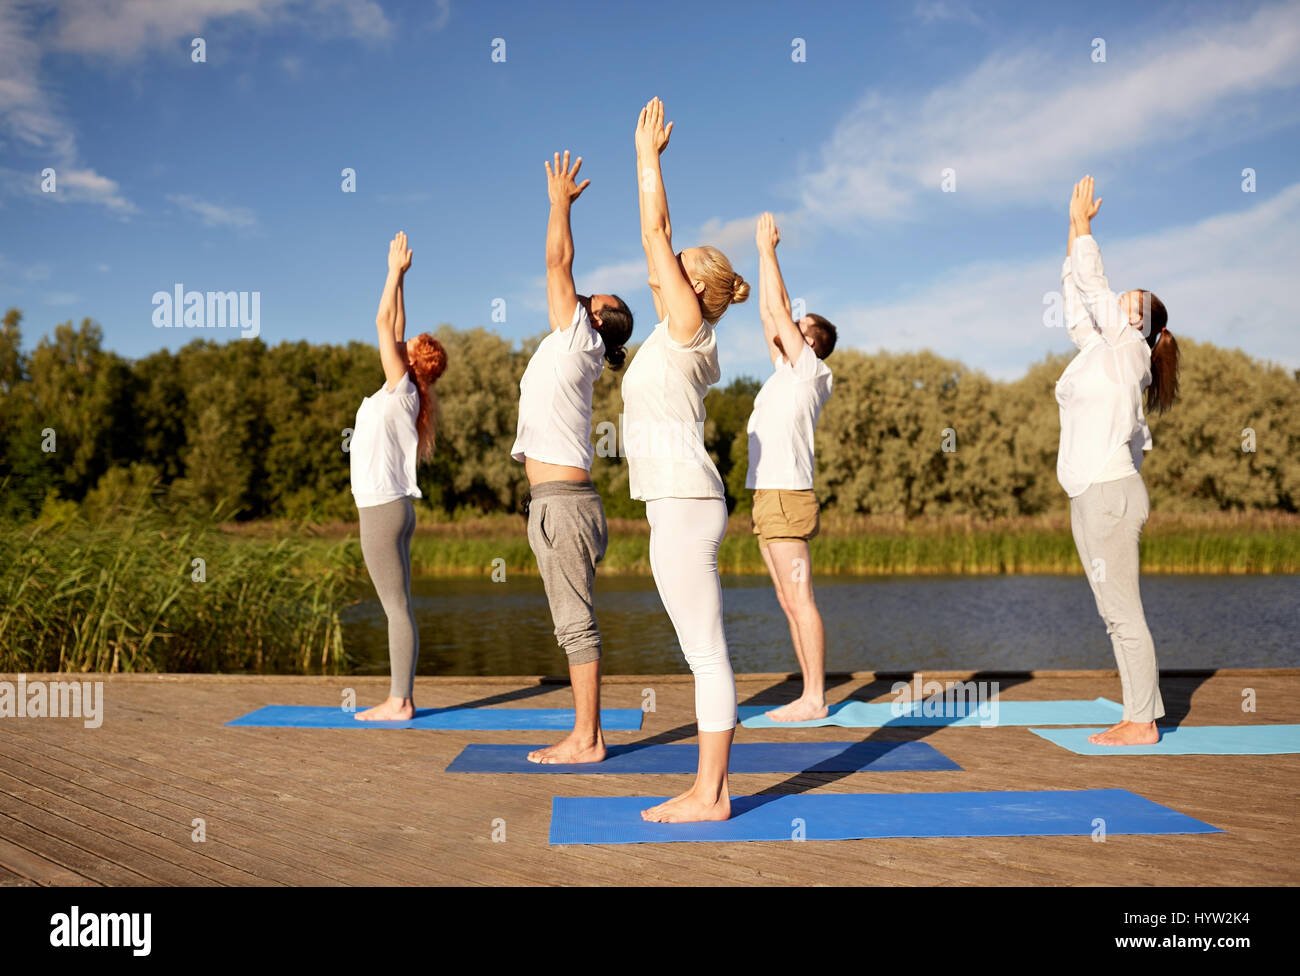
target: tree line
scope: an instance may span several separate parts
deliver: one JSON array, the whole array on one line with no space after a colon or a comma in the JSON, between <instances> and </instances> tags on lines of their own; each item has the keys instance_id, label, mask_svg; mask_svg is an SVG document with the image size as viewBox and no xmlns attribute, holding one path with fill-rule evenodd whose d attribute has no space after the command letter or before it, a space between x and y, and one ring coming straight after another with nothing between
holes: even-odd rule
<instances>
[{"instance_id":1,"label":"tree line","mask_svg":"<svg viewBox=\"0 0 1300 976\"><path fill-rule=\"evenodd\" d=\"M30 520L52 503L75 503L95 510L125 491L155 486L174 497L245 519L348 520L355 518L345 446L358 404L384 381L374 346L198 340L131 361L104 347L102 329L90 319L61 323L24 353L19 309L8 310L0 328L0 518ZM817 431L817 492L828 510L861 514L1025 516L1064 511L1066 500L1054 477L1059 422L1052 388L1069 355L1048 356L1014 381L999 381L932 352L873 354L842 348L829 359L836 384ZM1179 337L1183 354L1182 399L1169 414L1149 418L1156 448L1142 469L1156 507L1169 511L1295 510L1300 497L1300 375L1246 354ZM427 505L442 516L518 511L527 489L522 466L511 460L520 378L540 336L519 345L488 330L441 327L436 334L448 350L449 369L437 386L441 403L436 456L418 475ZM743 377L708 393L705 442L724 479L733 510L747 511L745 427L760 381ZM628 497L627 465L618 456L600 456L592 473L611 517L639 517L644 507ZM606 370L595 388L594 423L619 424L621 374Z\"/></svg>"}]
</instances>

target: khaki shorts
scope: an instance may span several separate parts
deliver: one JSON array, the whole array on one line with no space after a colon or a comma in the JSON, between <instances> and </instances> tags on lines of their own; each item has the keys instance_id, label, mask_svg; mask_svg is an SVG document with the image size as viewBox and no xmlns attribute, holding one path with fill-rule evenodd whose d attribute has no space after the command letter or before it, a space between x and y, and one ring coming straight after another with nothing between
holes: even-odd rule
<instances>
[{"instance_id":1,"label":"khaki shorts","mask_svg":"<svg viewBox=\"0 0 1300 976\"><path fill-rule=\"evenodd\" d=\"M800 540L810 540L818 534L820 513L818 500L812 490L791 490L769 489L755 491L753 496L752 517L753 532L758 538L760 547L764 549L771 541Z\"/></svg>"}]
</instances>

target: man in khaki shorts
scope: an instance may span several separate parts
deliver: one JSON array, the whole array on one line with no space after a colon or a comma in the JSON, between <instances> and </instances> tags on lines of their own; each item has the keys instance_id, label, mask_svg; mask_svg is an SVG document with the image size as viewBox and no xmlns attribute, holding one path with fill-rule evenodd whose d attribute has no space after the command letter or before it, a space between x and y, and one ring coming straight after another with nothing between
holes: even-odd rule
<instances>
[{"instance_id":1,"label":"man in khaki shorts","mask_svg":"<svg viewBox=\"0 0 1300 976\"><path fill-rule=\"evenodd\" d=\"M775 721L803 721L826 717L824 628L813 594L809 541L819 530L819 503L813 491L814 433L821 410L832 391L832 374L824 362L836 346L836 328L821 316L807 315L795 322L776 256L779 232L770 212L759 217L756 237L760 258L760 310L766 345L775 370L758 392L748 424L749 461L746 487L754 491L752 511L753 526L780 605L787 618L805 686L799 699L766 714Z\"/></svg>"}]
</instances>

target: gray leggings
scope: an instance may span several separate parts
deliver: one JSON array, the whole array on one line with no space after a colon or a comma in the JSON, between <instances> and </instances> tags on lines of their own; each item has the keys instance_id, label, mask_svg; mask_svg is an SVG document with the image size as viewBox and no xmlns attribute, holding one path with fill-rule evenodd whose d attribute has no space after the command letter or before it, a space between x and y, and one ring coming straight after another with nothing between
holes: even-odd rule
<instances>
[{"instance_id":1,"label":"gray leggings","mask_svg":"<svg viewBox=\"0 0 1300 976\"><path fill-rule=\"evenodd\" d=\"M599 660L601 653L601 638L594 613L593 591L596 566L603 557L607 544L607 524L600 495L591 482L554 481L536 485L529 491L528 540L536 558L549 603L557 642L566 652L570 665L586 664Z\"/></svg>"},{"instance_id":2,"label":"gray leggings","mask_svg":"<svg viewBox=\"0 0 1300 976\"><path fill-rule=\"evenodd\" d=\"M390 696L400 698L411 698L418 652L418 634L410 593L411 564L410 550L415 524L414 507L410 496L382 504L359 508L361 545L364 561L388 620L388 639L391 673Z\"/></svg>"},{"instance_id":3,"label":"gray leggings","mask_svg":"<svg viewBox=\"0 0 1300 976\"><path fill-rule=\"evenodd\" d=\"M1139 589L1139 538L1149 514L1149 497L1139 474L1134 474L1119 480L1091 484L1083 494L1071 500L1071 523L1076 545L1100 613L1110 637L1121 680L1124 720L1142 723L1151 722L1165 714L1159 687L1159 673L1153 640L1145 620Z\"/></svg>"}]
</instances>

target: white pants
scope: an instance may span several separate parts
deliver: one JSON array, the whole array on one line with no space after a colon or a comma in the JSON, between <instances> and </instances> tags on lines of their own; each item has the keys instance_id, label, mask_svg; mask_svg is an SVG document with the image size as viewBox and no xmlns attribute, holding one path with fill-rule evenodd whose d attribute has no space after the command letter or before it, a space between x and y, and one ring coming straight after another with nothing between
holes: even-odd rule
<instances>
[{"instance_id":1,"label":"white pants","mask_svg":"<svg viewBox=\"0 0 1300 976\"><path fill-rule=\"evenodd\" d=\"M651 530L649 550L652 571L661 600L672 622L683 653L695 678L696 712L699 732L724 732L735 728L737 714L735 682L724 633L722 591L717 562L719 547L727 526L726 503L721 499L699 498L662 498L647 502L646 511Z\"/></svg>"},{"instance_id":2,"label":"white pants","mask_svg":"<svg viewBox=\"0 0 1300 976\"><path fill-rule=\"evenodd\" d=\"M1159 669L1153 640L1147 625L1140 595L1139 539L1149 514L1149 497L1139 473L1119 480L1095 483L1070 502L1072 529L1079 555L1112 644L1121 680L1124 720L1142 723L1155 721L1165 714L1159 683Z\"/></svg>"}]
</instances>

